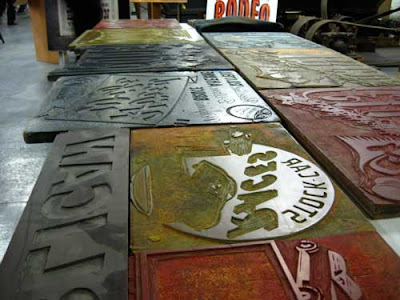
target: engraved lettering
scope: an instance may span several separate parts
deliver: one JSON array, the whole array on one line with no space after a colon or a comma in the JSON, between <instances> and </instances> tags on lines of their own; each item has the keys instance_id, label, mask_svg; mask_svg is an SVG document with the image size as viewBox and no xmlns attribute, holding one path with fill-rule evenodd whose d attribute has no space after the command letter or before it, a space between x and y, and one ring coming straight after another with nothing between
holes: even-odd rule
<instances>
[{"instance_id":1,"label":"engraved lettering","mask_svg":"<svg viewBox=\"0 0 400 300\"><path fill-rule=\"evenodd\" d=\"M282 162L283 164L287 164L288 167L289 165L289 167L302 162L302 161L296 158L292 159L288 159L290 160Z\"/></svg>"},{"instance_id":2,"label":"engraved lettering","mask_svg":"<svg viewBox=\"0 0 400 300\"><path fill-rule=\"evenodd\" d=\"M289 213L293 215L289 218L292 220L297 223L303 223L307 221L305 218L298 218L302 216L298 213L298 212L288 209L290 210L286 210L281 213L286 214L288 214Z\"/></svg>"},{"instance_id":3,"label":"engraved lettering","mask_svg":"<svg viewBox=\"0 0 400 300\"><path fill-rule=\"evenodd\" d=\"M202 74L206 82L209 86L214 87L222 86L222 84L214 72L202 72Z\"/></svg>"},{"instance_id":4,"label":"engraved lettering","mask_svg":"<svg viewBox=\"0 0 400 300\"><path fill-rule=\"evenodd\" d=\"M192 87L189 89L190 91L194 101L210 101L210 100L207 95L203 87Z\"/></svg>"}]
</instances>

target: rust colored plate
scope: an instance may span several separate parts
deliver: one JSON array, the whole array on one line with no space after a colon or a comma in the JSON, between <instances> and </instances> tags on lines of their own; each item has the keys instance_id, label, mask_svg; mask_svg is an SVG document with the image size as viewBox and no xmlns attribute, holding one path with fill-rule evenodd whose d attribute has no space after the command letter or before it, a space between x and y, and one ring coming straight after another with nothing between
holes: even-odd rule
<instances>
[{"instance_id":1,"label":"rust colored plate","mask_svg":"<svg viewBox=\"0 0 400 300\"><path fill-rule=\"evenodd\" d=\"M263 89L327 87L364 87L362 86L374 87L396 85L400 85L400 80L392 78L385 74L375 69L329 49L239 49L219 48L220 52L235 65L238 70L242 73L255 88L259 89Z\"/></svg>"},{"instance_id":2,"label":"rust colored plate","mask_svg":"<svg viewBox=\"0 0 400 300\"><path fill-rule=\"evenodd\" d=\"M315 156L353 196L356 201L374 218L394 216L400 214L400 87L382 88L324 89L311 89L262 91L263 95L280 113L290 127L297 138L302 141Z\"/></svg>"},{"instance_id":3,"label":"rust colored plate","mask_svg":"<svg viewBox=\"0 0 400 300\"><path fill-rule=\"evenodd\" d=\"M296 237L311 237L331 235L337 232L347 233L372 229L361 213L342 192L328 178L280 124L265 124L226 126L209 126L163 129L133 130L131 139L131 245L136 252L145 249L176 249L281 237L292 235Z\"/></svg>"},{"instance_id":4,"label":"rust colored plate","mask_svg":"<svg viewBox=\"0 0 400 300\"><path fill-rule=\"evenodd\" d=\"M98 23L93 29L118 29L137 28L135 29L144 28L160 28L179 29L181 24L175 19L137 19L133 20L123 19L118 20L103 20Z\"/></svg>"},{"instance_id":5,"label":"rust colored plate","mask_svg":"<svg viewBox=\"0 0 400 300\"><path fill-rule=\"evenodd\" d=\"M311 299L344 300L379 299L397 299L400 292L400 259L376 232L370 232L333 236L304 240L277 241L194 249L178 251L141 253L130 257L130 276L129 280L130 292L129 300L140 299L264 299L274 300L289 299L296 300Z\"/></svg>"}]
</instances>

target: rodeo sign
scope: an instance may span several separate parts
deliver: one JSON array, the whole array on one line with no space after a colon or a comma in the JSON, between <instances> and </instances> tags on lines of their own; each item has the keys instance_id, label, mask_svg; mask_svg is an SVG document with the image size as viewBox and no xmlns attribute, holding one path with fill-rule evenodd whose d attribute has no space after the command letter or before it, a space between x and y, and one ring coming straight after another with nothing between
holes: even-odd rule
<instances>
[{"instance_id":1,"label":"rodeo sign","mask_svg":"<svg viewBox=\"0 0 400 300\"><path fill-rule=\"evenodd\" d=\"M278 0L209 0L207 3L207 8L206 19L215 19L224 17L229 16L239 16L246 17L268 21L272 22L276 22L278 2Z\"/></svg>"}]
</instances>

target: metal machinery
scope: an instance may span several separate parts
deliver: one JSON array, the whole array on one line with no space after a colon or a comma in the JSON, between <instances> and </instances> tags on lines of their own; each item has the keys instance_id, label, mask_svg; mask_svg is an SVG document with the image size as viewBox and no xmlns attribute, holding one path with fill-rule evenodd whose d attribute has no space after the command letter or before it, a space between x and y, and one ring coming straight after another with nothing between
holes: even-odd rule
<instances>
[{"instance_id":1,"label":"metal machinery","mask_svg":"<svg viewBox=\"0 0 400 300\"><path fill-rule=\"evenodd\" d=\"M290 1L280 1L279 6L279 21L285 24L286 29L292 33L308 39L365 62L372 65L381 66L396 66L400 65L400 51L394 47L400 46L400 22L383 18L397 11L400 11L400 8L386 11L382 13L378 13L378 9L384 0L366 1L348 1L338 0L334 1L322 0L317 1L300 2Z\"/></svg>"}]
</instances>

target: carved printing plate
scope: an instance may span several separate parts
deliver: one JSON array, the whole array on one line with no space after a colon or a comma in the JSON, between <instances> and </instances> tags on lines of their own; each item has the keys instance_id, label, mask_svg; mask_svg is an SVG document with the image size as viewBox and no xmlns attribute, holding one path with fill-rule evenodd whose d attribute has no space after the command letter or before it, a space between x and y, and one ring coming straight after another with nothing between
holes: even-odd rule
<instances>
[{"instance_id":1,"label":"carved printing plate","mask_svg":"<svg viewBox=\"0 0 400 300\"><path fill-rule=\"evenodd\" d=\"M1 265L0 270L0 299L127 299L128 289L127 285L128 267L128 191L129 131L125 129L102 130L72 131L58 136L41 172Z\"/></svg>"},{"instance_id":2,"label":"carved printing plate","mask_svg":"<svg viewBox=\"0 0 400 300\"><path fill-rule=\"evenodd\" d=\"M191 124L257 122L267 122L280 121L277 117L251 87L235 72L228 71L214 72L208 72L154 73L68 77L62 78L55 84L50 93L38 116L31 122L26 131L25 136L27 142L41 141L41 133L47 132L52 135L57 132L79 128L102 127L144 127L184 125ZM35 133L40 137L38 141L35 137Z\"/></svg>"},{"instance_id":3,"label":"carved printing plate","mask_svg":"<svg viewBox=\"0 0 400 300\"><path fill-rule=\"evenodd\" d=\"M49 73L48 79L53 81L62 76L120 73L144 72L167 71L177 71L182 70L186 71L207 70L232 70L233 66L228 62L205 42L201 41L195 43L191 43L144 45L127 45L105 46L97 46L88 48L80 58L76 64L66 65L64 68L55 70Z\"/></svg>"},{"instance_id":4,"label":"carved printing plate","mask_svg":"<svg viewBox=\"0 0 400 300\"><path fill-rule=\"evenodd\" d=\"M258 89L314 87L358 87L367 86L374 87L396 85L400 85L400 80L391 77L381 72L343 55L328 49L279 49L275 50L269 49L237 49L221 48L220 50L225 57L232 62L245 77Z\"/></svg>"},{"instance_id":5,"label":"carved printing plate","mask_svg":"<svg viewBox=\"0 0 400 300\"><path fill-rule=\"evenodd\" d=\"M155 44L162 43L181 42L183 43L200 41L204 39L194 29L189 26L178 29L170 29L166 28L158 29L154 28L132 29L101 29L103 30L95 29L86 31L72 43L70 45L70 49L77 50L95 45L104 45L127 44Z\"/></svg>"},{"instance_id":6,"label":"carved printing plate","mask_svg":"<svg viewBox=\"0 0 400 300\"><path fill-rule=\"evenodd\" d=\"M334 187L327 175L311 161L280 125L276 124L266 124L210 127L210 126L169 129L137 130L132 132L131 188L132 214L131 223L132 243L135 250L151 248L184 248L226 242L233 242L283 237L304 231L305 235L321 236L342 230L349 232L369 229L360 213L338 189Z\"/></svg>"},{"instance_id":7,"label":"carved printing plate","mask_svg":"<svg viewBox=\"0 0 400 300\"><path fill-rule=\"evenodd\" d=\"M270 48L274 49L287 48L322 48L322 46L310 41L289 33L265 32L225 32L227 33L219 32L206 32L202 34L214 47L219 48Z\"/></svg>"},{"instance_id":8,"label":"carved printing plate","mask_svg":"<svg viewBox=\"0 0 400 300\"><path fill-rule=\"evenodd\" d=\"M400 211L400 87L395 87L381 88L323 89L279 91L263 91L264 95L284 116L297 133L301 132L300 138L304 138L306 143L310 146L315 155L322 156L329 169L337 169L337 178L350 187L350 192L355 193L355 197L374 217L394 215Z\"/></svg>"},{"instance_id":9,"label":"carved printing plate","mask_svg":"<svg viewBox=\"0 0 400 300\"><path fill-rule=\"evenodd\" d=\"M221 240L237 240L241 241L271 238L289 235L303 230L319 222L328 212L334 202L334 188L325 173L312 163L292 153L268 146L253 144L249 153L240 155L233 153L227 156L221 156L186 158L185 165L189 176L194 179L200 177L202 172L209 172L214 169L225 176L227 186L219 186L218 179L215 183L215 190L211 184L211 191L216 193L225 192L225 202L221 210L219 219L213 227L201 230L196 230L182 223L168 224L169 226L194 235ZM312 218L301 217L298 212L306 210L310 207L313 209Z\"/></svg>"},{"instance_id":10,"label":"carved printing plate","mask_svg":"<svg viewBox=\"0 0 400 300\"><path fill-rule=\"evenodd\" d=\"M397 299L400 289L400 259L376 233L362 233L303 240L262 242L218 247L198 248L185 251L140 253L130 258L130 299L263 299L276 300L286 299L301 300L350 300L373 299Z\"/></svg>"}]
</instances>

